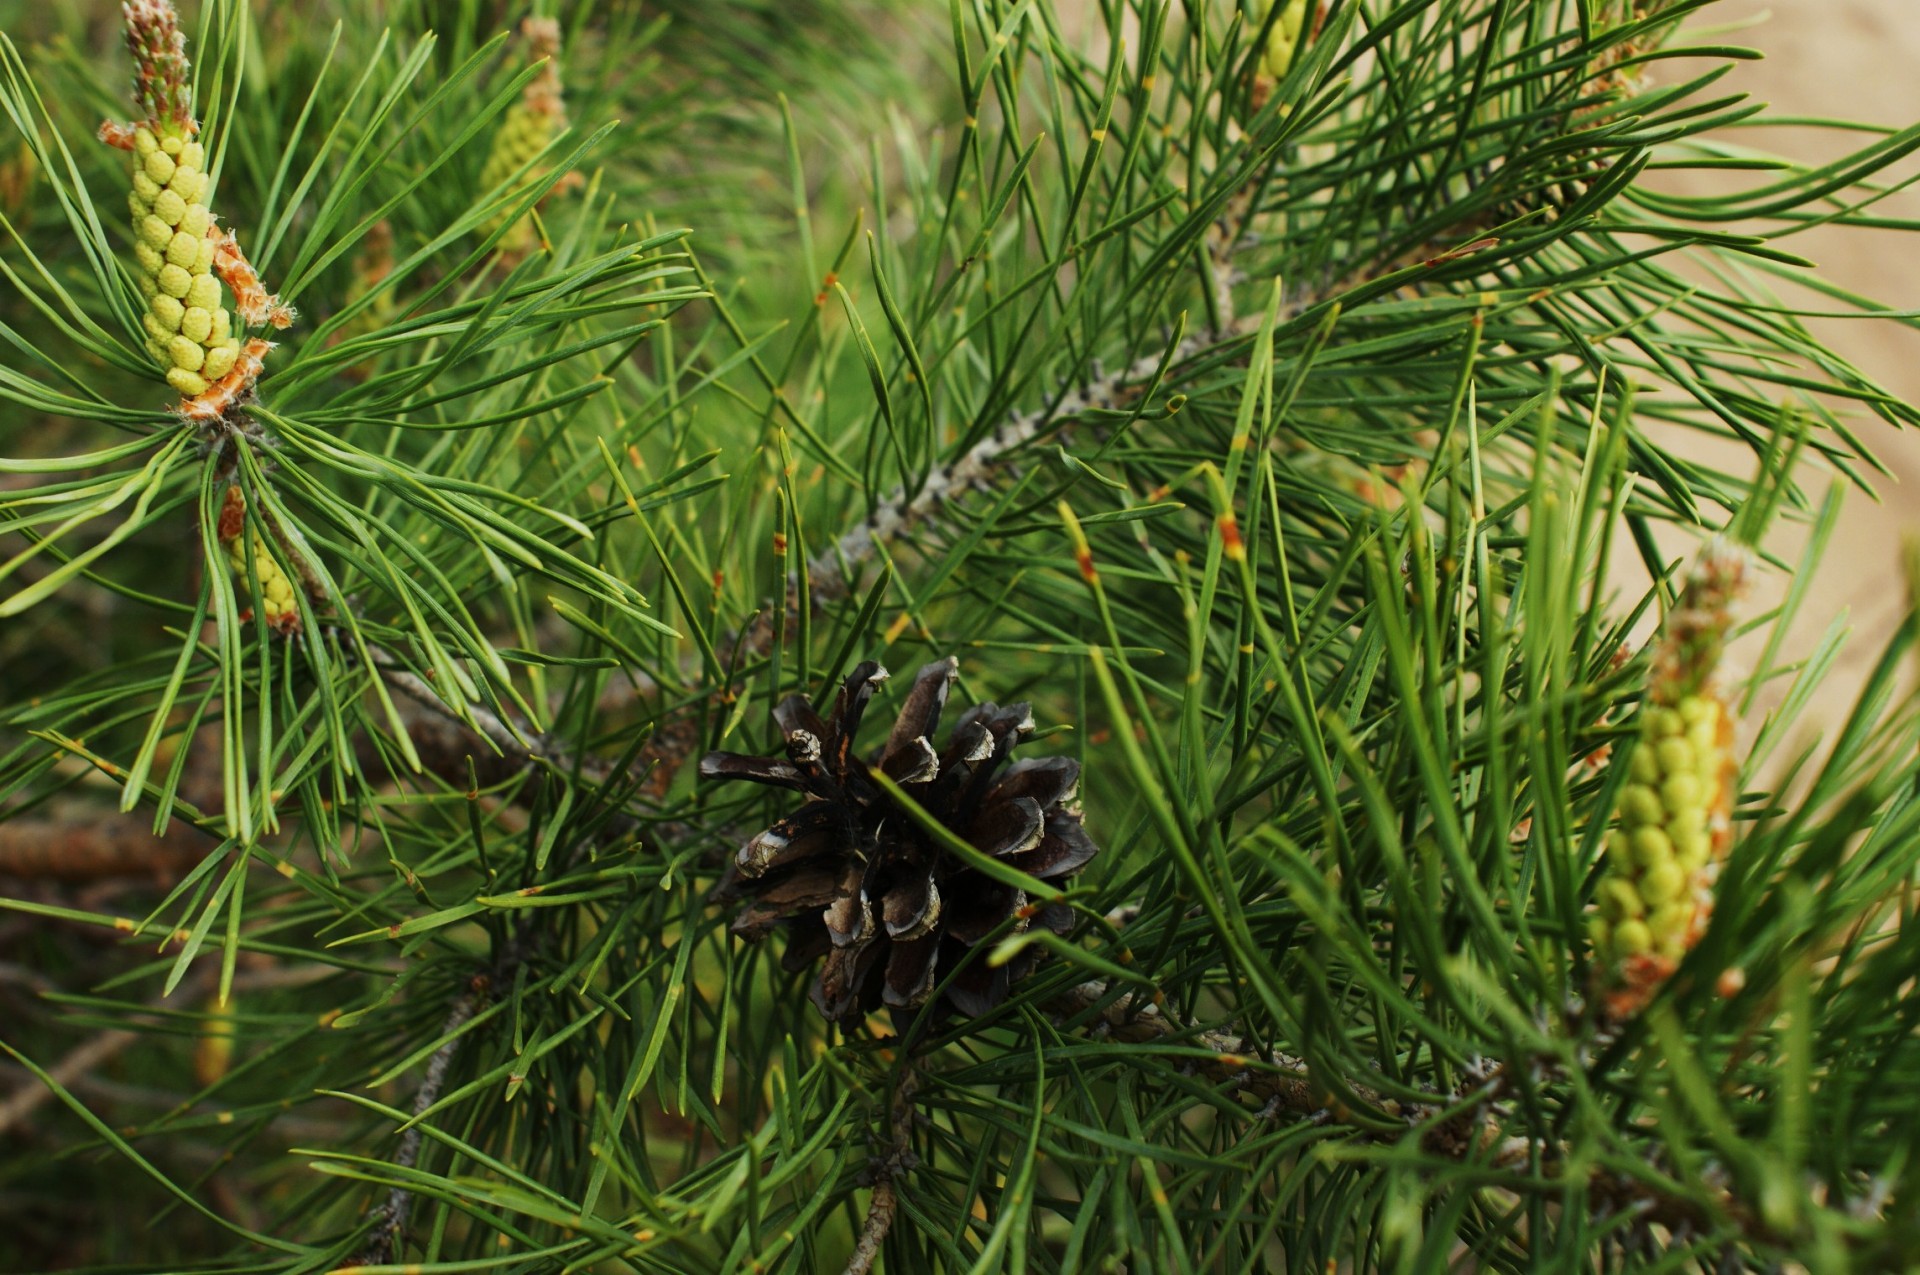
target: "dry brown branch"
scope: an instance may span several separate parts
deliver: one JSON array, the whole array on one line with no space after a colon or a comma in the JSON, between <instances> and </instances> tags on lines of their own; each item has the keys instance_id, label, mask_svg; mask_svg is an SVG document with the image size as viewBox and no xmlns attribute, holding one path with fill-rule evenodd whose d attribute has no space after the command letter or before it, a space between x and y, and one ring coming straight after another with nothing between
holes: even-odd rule
<instances>
[{"instance_id":1,"label":"dry brown branch","mask_svg":"<svg viewBox=\"0 0 1920 1275\"><path fill-rule=\"evenodd\" d=\"M26 1119L53 1095L55 1085L63 1089L72 1089L141 1036L139 1031L108 1028L77 1046L46 1071L52 1085L32 1076L0 1104L0 1137ZM192 975L175 991L188 1000L198 995L207 983L204 975ZM163 998L156 997L150 1004L159 1005Z\"/></svg>"},{"instance_id":2,"label":"dry brown branch","mask_svg":"<svg viewBox=\"0 0 1920 1275\"><path fill-rule=\"evenodd\" d=\"M78 882L142 875L164 876L184 870L202 860L215 843L204 834L176 820L163 835L155 836L144 820L115 813L88 820L17 819L0 822L0 876Z\"/></svg>"}]
</instances>

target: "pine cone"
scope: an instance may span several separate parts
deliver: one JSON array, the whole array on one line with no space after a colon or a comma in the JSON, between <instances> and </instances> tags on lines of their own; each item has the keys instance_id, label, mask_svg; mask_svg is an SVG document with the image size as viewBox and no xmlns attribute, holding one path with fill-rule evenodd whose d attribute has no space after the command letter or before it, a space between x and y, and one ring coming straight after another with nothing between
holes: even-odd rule
<instances>
[{"instance_id":1,"label":"pine cone","mask_svg":"<svg viewBox=\"0 0 1920 1275\"><path fill-rule=\"evenodd\" d=\"M132 133L136 165L129 201L135 232L136 281L148 307L142 318L148 352L166 371L167 381L184 397L198 397L233 368L241 352L214 268L216 244L209 236L213 218L204 202L208 184L203 146L181 130L159 134L143 123Z\"/></svg>"},{"instance_id":2,"label":"pine cone","mask_svg":"<svg viewBox=\"0 0 1920 1275\"><path fill-rule=\"evenodd\" d=\"M1618 1022L1638 1014L1703 936L1711 916L1719 864L1730 848L1737 773L1732 712L1716 684L1716 674L1748 572L1747 551L1716 539L1701 552L1656 644L1638 744L1631 753L1629 781L1620 794L1620 826L1608 834L1605 866L1596 895L1598 910L1590 922L1600 994L1608 1016Z\"/></svg>"},{"instance_id":3,"label":"pine cone","mask_svg":"<svg viewBox=\"0 0 1920 1275\"><path fill-rule=\"evenodd\" d=\"M1730 844L1735 775L1732 716L1717 695L1708 693L1683 697L1672 707L1653 706L1643 714L1639 742L1631 756L1631 782L1623 789L1620 812L1622 826L1608 833L1606 870L1597 895L1600 910L1590 923L1596 954L1609 980L1605 992L1609 1015L1622 1020L1638 1012L1704 934L1711 915L1719 862Z\"/></svg>"},{"instance_id":4,"label":"pine cone","mask_svg":"<svg viewBox=\"0 0 1920 1275\"><path fill-rule=\"evenodd\" d=\"M773 711L787 742L785 759L713 752L699 764L703 778L746 780L801 792L805 804L741 846L718 897L747 900L731 929L753 941L780 927L789 935L783 965L793 971L825 957L811 995L825 1017L847 1024L884 1004L899 1012L926 1006L940 982L955 974L943 999L953 1011L976 1018L1000 1002L1027 962L990 968L978 946L992 934L1020 932L1035 921L1062 935L1071 929L1071 909L1063 904L1030 905L1024 892L972 869L928 837L871 779L882 772L954 834L1034 878L1058 883L1076 872L1098 852L1082 826L1076 801L1079 764L1067 757L1034 758L1005 766L1012 748L1034 729L1029 705L979 704L959 718L941 750L931 743L958 667L951 658L921 668L882 750L870 764L855 753L854 742L865 708L887 673L878 663L864 662L845 681L829 719L823 719L803 695L790 696Z\"/></svg>"},{"instance_id":5,"label":"pine cone","mask_svg":"<svg viewBox=\"0 0 1920 1275\"><path fill-rule=\"evenodd\" d=\"M568 125L559 70L560 28L556 20L530 17L523 21L521 29L534 59L547 58L545 68L524 88L522 99L507 110L496 133L480 179L482 191L490 191L504 184L516 171L536 158ZM503 236L500 247L510 253L524 253L532 248L535 238L530 220L522 216ZM533 168L526 173L521 189L543 178L545 169ZM483 233L490 233L507 219L501 214L482 227ZM569 174L556 187L556 191L567 188L576 174Z\"/></svg>"},{"instance_id":6,"label":"pine cone","mask_svg":"<svg viewBox=\"0 0 1920 1275\"><path fill-rule=\"evenodd\" d=\"M1305 24L1307 0L1288 0L1279 17L1273 21L1259 64L1259 72L1277 81L1285 76L1290 67ZM1274 0L1258 0L1249 29L1257 34L1274 6Z\"/></svg>"},{"instance_id":7,"label":"pine cone","mask_svg":"<svg viewBox=\"0 0 1920 1275\"><path fill-rule=\"evenodd\" d=\"M268 549L257 526L249 533L245 520L246 502L238 486L228 486L217 524L217 536L227 550L229 562L244 591L251 593L253 579L257 577L265 619L272 630L288 637L299 629L300 617L292 582ZM250 612L240 618L250 619Z\"/></svg>"}]
</instances>

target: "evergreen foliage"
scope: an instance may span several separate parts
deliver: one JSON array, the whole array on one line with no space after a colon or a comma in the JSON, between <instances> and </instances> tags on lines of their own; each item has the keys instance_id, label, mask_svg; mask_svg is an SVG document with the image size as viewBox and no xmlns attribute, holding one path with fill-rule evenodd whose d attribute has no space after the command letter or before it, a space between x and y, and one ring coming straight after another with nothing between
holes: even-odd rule
<instances>
[{"instance_id":1,"label":"evergreen foliage","mask_svg":"<svg viewBox=\"0 0 1920 1275\"><path fill-rule=\"evenodd\" d=\"M1897 1269L1919 1246L1920 1040L1906 1006L1919 969L1920 741L1909 614L1850 707L1822 695L1845 625L1805 653L1783 645L1845 488L1871 485L1870 429L1920 418L1807 330L1812 310L1914 321L1821 281L1792 238L1822 224L1913 230L1879 210L1920 132L1843 123L1847 158L1815 168L1768 157L1765 110L1719 83L1737 59L1710 0L948 0L680 0L654 5L199 1L181 15L208 208L293 326L235 296L232 333L262 342L257 373L212 403L153 354L124 155L94 130L135 113L116 13L6 15L0 61L0 1045L14 1064L0 1118L35 1135L0 1149L6 1270L595 1272ZM870 712L902 722L912 670L955 658L949 722L980 705L1032 704L1027 756L1077 771L1091 858L1056 878L888 769L863 796L1007 902L894 1012L821 1014L782 933L743 943L730 864L795 798L700 776L702 753L779 754L801 698L822 706L869 659L896 669ZM1600 909L1612 829L1668 830L1646 760L1727 635L1648 642L1710 534L1795 579L1715 685L1738 742L1711 755L1727 820L1711 908L1643 999L1609 1003L1606 963L1639 941ZM1733 173L1732 194L1679 196L1655 177L1674 168ZM1772 553L1783 520L1812 529L1797 564ZM1739 464L1704 463L1686 433L1735 443Z\"/></svg>"}]
</instances>

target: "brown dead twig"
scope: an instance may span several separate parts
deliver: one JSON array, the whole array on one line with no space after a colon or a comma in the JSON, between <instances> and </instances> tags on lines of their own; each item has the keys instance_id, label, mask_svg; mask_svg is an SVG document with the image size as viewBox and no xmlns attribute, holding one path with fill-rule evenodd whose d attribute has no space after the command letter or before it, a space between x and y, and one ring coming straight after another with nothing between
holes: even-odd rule
<instances>
[{"instance_id":1,"label":"brown dead twig","mask_svg":"<svg viewBox=\"0 0 1920 1275\"><path fill-rule=\"evenodd\" d=\"M145 820L115 813L88 820L17 819L0 822L0 877L30 878L75 883L144 875L165 876L199 863L213 843L200 831L175 820L163 834L155 835Z\"/></svg>"},{"instance_id":2,"label":"brown dead twig","mask_svg":"<svg viewBox=\"0 0 1920 1275\"><path fill-rule=\"evenodd\" d=\"M78 884L146 876L164 879L201 862L218 838L180 819L171 820L163 833L154 834L149 816L90 810L84 815L0 820L0 877ZM203 809L219 804L221 789L221 751L217 731L203 726L184 742L187 753L178 791L184 801Z\"/></svg>"}]
</instances>

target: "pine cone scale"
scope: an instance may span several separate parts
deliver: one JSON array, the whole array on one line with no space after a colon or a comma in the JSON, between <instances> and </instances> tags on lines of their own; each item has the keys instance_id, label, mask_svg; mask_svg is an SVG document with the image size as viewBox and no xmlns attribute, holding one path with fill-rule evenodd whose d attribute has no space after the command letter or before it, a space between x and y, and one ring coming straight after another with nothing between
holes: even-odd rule
<instances>
[{"instance_id":1,"label":"pine cone scale","mask_svg":"<svg viewBox=\"0 0 1920 1275\"><path fill-rule=\"evenodd\" d=\"M821 719L805 696L796 694L787 697L776 706L773 713L774 719L791 746L796 736L808 737L824 748L832 733L826 722Z\"/></svg>"},{"instance_id":2,"label":"pine cone scale","mask_svg":"<svg viewBox=\"0 0 1920 1275\"><path fill-rule=\"evenodd\" d=\"M932 750L927 738L936 730L958 670L958 660L950 658L925 665L917 675L887 740L882 755L882 765L892 775L893 770L889 763L900 752L918 745Z\"/></svg>"},{"instance_id":3,"label":"pine cone scale","mask_svg":"<svg viewBox=\"0 0 1920 1275\"><path fill-rule=\"evenodd\" d=\"M744 937L761 938L776 924L808 910L815 910L833 905L839 897L840 881L831 869L817 868L810 870L802 870L786 876L752 901L733 923L734 932Z\"/></svg>"},{"instance_id":4,"label":"pine cone scale","mask_svg":"<svg viewBox=\"0 0 1920 1275\"><path fill-rule=\"evenodd\" d=\"M879 944L868 943L855 947L837 948L827 955L811 997L826 1018L841 1021L854 1017L860 1008L862 990L876 966L882 949Z\"/></svg>"},{"instance_id":5,"label":"pine cone scale","mask_svg":"<svg viewBox=\"0 0 1920 1275\"><path fill-rule=\"evenodd\" d=\"M968 841L976 848L993 857L1003 858L1031 851L1040 844L1045 832L1045 817L1039 805L1030 798L1020 797L990 807L984 812L972 831Z\"/></svg>"},{"instance_id":6,"label":"pine cone scale","mask_svg":"<svg viewBox=\"0 0 1920 1275\"><path fill-rule=\"evenodd\" d=\"M903 786L926 783L937 777L940 769L939 757L928 740L923 737L917 737L896 748L890 746L881 759L879 769L896 783Z\"/></svg>"},{"instance_id":7,"label":"pine cone scale","mask_svg":"<svg viewBox=\"0 0 1920 1275\"><path fill-rule=\"evenodd\" d=\"M1047 815L1044 835L1034 849L1010 857L1011 864L1028 875L1043 880L1071 875L1087 864L1098 852L1098 847L1086 834L1077 819L1060 813Z\"/></svg>"},{"instance_id":8,"label":"pine cone scale","mask_svg":"<svg viewBox=\"0 0 1920 1275\"><path fill-rule=\"evenodd\" d=\"M822 915L834 945L841 948L860 945L870 942L874 936L876 927L872 908L864 887L858 865L850 865L840 881L835 895L826 906Z\"/></svg>"},{"instance_id":9,"label":"pine cone scale","mask_svg":"<svg viewBox=\"0 0 1920 1275\"><path fill-rule=\"evenodd\" d=\"M882 913L889 937L897 943L914 941L931 932L940 920L942 905L938 887L930 876L921 876L888 892L883 901Z\"/></svg>"},{"instance_id":10,"label":"pine cone scale","mask_svg":"<svg viewBox=\"0 0 1920 1275\"><path fill-rule=\"evenodd\" d=\"M989 801L1028 797L1044 808L1049 809L1071 802L1078 793L1079 764L1071 758L1057 756L1017 761L1012 764L988 792Z\"/></svg>"},{"instance_id":11,"label":"pine cone scale","mask_svg":"<svg viewBox=\"0 0 1920 1275\"><path fill-rule=\"evenodd\" d=\"M735 866L742 875L756 878L777 870L797 865L834 850L847 839L847 832L835 809L826 802L814 802L751 838L736 855Z\"/></svg>"},{"instance_id":12,"label":"pine cone scale","mask_svg":"<svg viewBox=\"0 0 1920 1275\"><path fill-rule=\"evenodd\" d=\"M937 958L942 939L937 935L928 934L911 940L896 940L891 946L885 972L883 997L885 1004L898 1009L914 1009L925 1003L930 996L937 981Z\"/></svg>"},{"instance_id":13,"label":"pine cone scale","mask_svg":"<svg viewBox=\"0 0 1920 1275\"><path fill-rule=\"evenodd\" d=\"M998 882L990 882L976 889L947 909L944 931L965 946L972 947L996 933L1002 925L1011 922L1014 934L1025 930L1027 922L1020 915L1028 901L1025 892L1015 887Z\"/></svg>"},{"instance_id":14,"label":"pine cone scale","mask_svg":"<svg viewBox=\"0 0 1920 1275\"><path fill-rule=\"evenodd\" d=\"M716 780L742 780L801 791L807 791L807 777L790 762L782 759L749 756L715 751L706 755L699 764L699 773L702 778Z\"/></svg>"}]
</instances>

